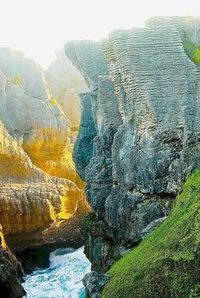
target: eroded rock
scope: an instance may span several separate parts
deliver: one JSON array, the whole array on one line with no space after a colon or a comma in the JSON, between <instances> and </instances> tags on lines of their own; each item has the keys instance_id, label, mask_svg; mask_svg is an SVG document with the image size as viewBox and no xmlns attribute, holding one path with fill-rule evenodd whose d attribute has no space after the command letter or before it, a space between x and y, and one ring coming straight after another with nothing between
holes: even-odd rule
<instances>
[{"instance_id":1,"label":"eroded rock","mask_svg":"<svg viewBox=\"0 0 200 298\"><path fill-rule=\"evenodd\" d=\"M85 227L86 255L92 262L93 270L104 272L108 270L114 261L120 257L120 251L126 250L138 244L146 233L157 223L167 216L171 205L184 180L192 171L200 166L199 148L200 125L199 118L199 66L193 62L185 51L183 30L189 32L189 37L197 42L200 30L200 19L180 18L159 18L148 21L148 25L144 28L137 28L130 30L121 30L113 32L108 39L101 43L83 42L67 43L65 49L67 55L82 73L90 89L90 95L91 115L87 110L83 110L81 127L75 149L75 159L79 173L86 182L86 193L93 210L96 214ZM82 146L81 140L87 139L90 134L94 122L96 136ZM88 161L86 154L87 149L91 157Z\"/></svg>"},{"instance_id":2,"label":"eroded rock","mask_svg":"<svg viewBox=\"0 0 200 298\"><path fill-rule=\"evenodd\" d=\"M57 102L52 101L43 72L32 60L28 59L21 54L5 48L0 50L0 105L0 221L5 239L10 248L20 250L28 247L53 246L65 244L74 245L76 242L80 244L82 240L79 229L80 222L89 209L83 192L84 185L76 172L72 157L73 142L70 131L71 127L70 121Z\"/></svg>"},{"instance_id":3,"label":"eroded rock","mask_svg":"<svg viewBox=\"0 0 200 298\"><path fill-rule=\"evenodd\" d=\"M88 295L92 298L100 298L101 296L100 294L103 288L108 281L110 277L104 274L100 274L94 271L91 272L85 275L84 280L83 278L83 283L87 290L87 295Z\"/></svg>"},{"instance_id":4,"label":"eroded rock","mask_svg":"<svg viewBox=\"0 0 200 298\"><path fill-rule=\"evenodd\" d=\"M0 248L0 292L2 297L7 298L23 298L26 293L20 283L22 279L23 271L21 265L10 251Z\"/></svg>"}]
</instances>

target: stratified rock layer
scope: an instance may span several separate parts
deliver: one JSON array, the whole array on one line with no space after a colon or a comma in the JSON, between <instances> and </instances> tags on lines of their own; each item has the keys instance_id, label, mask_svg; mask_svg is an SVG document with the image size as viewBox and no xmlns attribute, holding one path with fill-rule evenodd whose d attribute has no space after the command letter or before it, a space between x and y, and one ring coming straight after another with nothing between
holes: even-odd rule
<instances>
[{"instance_id":1,"label":"stratified rock layer","mask_svg":"<svg viewBox=\"0 0 200 298\"><path fill-rule=\"evenodd\" d=\"M65 165L65 171L63 171L63 167L59 165L57 168L57 174L59 171L59 176L64 177L67 175L67 177L71 177L71 180L75 181L81 187L83 183L80 180L76 172L72 158L72 156L74 145L79 129L81 114L80 99L77 92L87 92L88 88L83 78L78 70L74 67L70 61L66 56L63 50L57 52L56 59L49 67L45 73L46 80L47 80L51 95L53 99L52 100L58 103L62 109L67 118L69 122L69 128L67 134L67 150L64 158L61 163ZM66 173L67 168L71 169ZM71 171L73 167L74 171ZM66 141L65 146L66 148Z\"/></svg>"},{"instance_id":2,"label":"stratified rock layer","mask_svg":"<svg viewBox=\"0 0 200 298\"><path fill-rule=\"evenodd\" d=\"M200 31L200 20L184 18L158 19L149 20L147 27L113 32L108 39L102 43L82 42L67 43L65 49L67 55L82 73L91 91L87 98L92 109L83 109L82 121L74 155L78 171L83 179L87 182L86 191L88 199L95 213L87 218L84 225L85 243L85 251L92 263L93 270L104 272L111 266L113 262L126 252L128 248L135 246L144 236L149 231L166 217L170 209L171 204L185 179L192 171L200 165L199 144L200 128L199 67L188 56L183 46L183 33L187 30L192 41ZM89 137L91 142L83 142ZM85 155L88 150L90 158Z\"/></svg>"},{"instance_id":3,"label":"stratified rock layer","mask_svg":"<svg viewBox=\"0 0 200 298\"><path fill-rule=\"evenodd\" d=\"M82 239L79 232L79 226L83 217L88 211L88 205L85 200L83 188L83 183L76 172L72 157L73 143L71 139L70 122L58 103L52 102L42 70L30 59L25 58L22 54L14 52L8 49L0 48L0 154L0 221L5 241L10 248L20 250L31 246L71 244L81 243Z\"/></svg>"}]
</instances>

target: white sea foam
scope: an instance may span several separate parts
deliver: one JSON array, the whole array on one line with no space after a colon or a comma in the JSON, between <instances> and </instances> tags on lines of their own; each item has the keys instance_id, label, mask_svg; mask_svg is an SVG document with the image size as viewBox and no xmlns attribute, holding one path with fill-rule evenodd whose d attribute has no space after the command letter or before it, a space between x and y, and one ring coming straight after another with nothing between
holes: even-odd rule
<instances>
[{"instance_id":1,"label":"white sea foam","mask_svg":"<svg viewBox=\"0 0 200 298\"><path fill-rule=\"evenodd\" d=\"M84 297L84 290L83 285L81 281L84 275L90 271L90 264L83 252L83 247L75 250L69 248L67 249L58 249L50 254L50 264L49 268L42 270L36 270L31 274L26 276L23 285L27 293L27 298L80 298Z\"/></svg>"}]
</instances>

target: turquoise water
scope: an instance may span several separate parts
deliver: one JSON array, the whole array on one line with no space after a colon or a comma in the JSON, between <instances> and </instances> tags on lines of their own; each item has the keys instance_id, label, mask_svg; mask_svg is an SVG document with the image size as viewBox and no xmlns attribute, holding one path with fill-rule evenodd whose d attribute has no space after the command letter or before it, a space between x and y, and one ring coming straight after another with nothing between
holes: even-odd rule
<instances>
[{"instance_id":1,"label":"turquoise water","mask_svg":"<svg viewBox=\"0 0 200 298\"><path fill-rule=\"evenodd\" d=\"M84 288L81 280L84 276L84 275L90 271L90 264L83 252L83 247L76 250L69 248L65 249L58 249L50 254L50 264L49 268L41 270L36 270L31 274L26 276L23 285L27 293L27 298L84 298Z\"/></svg>"}]
</instances>

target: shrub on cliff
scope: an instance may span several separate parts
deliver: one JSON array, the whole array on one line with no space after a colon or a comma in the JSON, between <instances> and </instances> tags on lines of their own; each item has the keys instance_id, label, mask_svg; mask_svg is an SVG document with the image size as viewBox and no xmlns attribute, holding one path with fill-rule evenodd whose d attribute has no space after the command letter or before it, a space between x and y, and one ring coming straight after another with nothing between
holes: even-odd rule
<instances>
[{"instance_id":1,"label":"shrub on cliff","mask_svg":"<svg viewBox=\"0 0 200 298\"><path fill-rule=\"evenodd\" d=\"M200 64L200 47L190 40L189 39L188 37L187 37L183 39L183 46L185 50L186 53L191 60L196 64Z\"/></svg>"},{"instance_id":2,"label":"shrub on cliff","mask_svg":"<svg viewBox=\"0 0 200 298\"><path fill-rule=\"evenodd\" d=\"M52 98L50 101L51 105L55 106L58 105L57 99L56 98Z\"/></svg>"},{"instance_id":3,"label":"shrub on cliff","mask_svg":"<svg viewBox=\"0 0 200 298\"><path fill-rule=\"evenodd\" d=\"M196 48L193 52L193 60L196 64L200 64L200 48Z\"/></svg>"},{"instance_id":4,"label":"shrub on cliff","mask_svg":"<svg viewBox=\"0 0 200 298\"><path fill-rule=\"evenodd\" d=\"M135 249L112 266L108 273L111 277L102 294L102 298L162 298L187 298L200 297L200 170L191 176L184 185L182 193L178 197L174 207L168 219L153 232Z\"/></svg>"},{"instance_id":5,"label":"shrub on cliff","mask_svg":"<svg viewBox=\"0 0 200 298\"><path fill-rule=\"evenodd\" d=\"M9 78L11 79L9 79L11 83L21 87L24 83L24 81L22 77L18 74L12 77Z\"/></svg>"}]
</instances>

